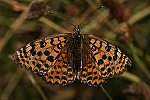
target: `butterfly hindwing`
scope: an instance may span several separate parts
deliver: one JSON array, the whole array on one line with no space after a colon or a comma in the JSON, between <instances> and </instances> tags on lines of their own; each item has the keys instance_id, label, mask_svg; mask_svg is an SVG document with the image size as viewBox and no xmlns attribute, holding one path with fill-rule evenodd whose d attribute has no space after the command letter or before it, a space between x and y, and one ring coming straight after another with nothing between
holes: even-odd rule
<instances>
[{"instance_id":1,"label":"butterfly hindwing","mask_svg":"<svg viewBox=\"0 0 150 100\"><path fill-rule=\"evenodd\" d=\"M42 76L42 77L46 82L51 84L53 85L57 84L55 85L61 85L63 86L71 83L75 80L75 76L73 72L73 68L72 55L70 53L70 46L66 46L68 47L65 47L57 57L55 64L54 62L54 67L53 67L50 69L49 69L48 73Z\"/></svg>"},{"instance_id":2,"label":"butterfly hindwing","mask_svg":"<svg viewBox=\"0 0 150 100\"><path fill-rule=\"evenodd\" d=\"M87 45L83 45L82 54L82 63L80 75L80 79L82 83L87 84L90 86L97 86L99 85L107 82L107 79L102 77L103 76L100 76L99 72L96 67L97 66L91 52L90 51Z\"/></svg>"}]
</instances>

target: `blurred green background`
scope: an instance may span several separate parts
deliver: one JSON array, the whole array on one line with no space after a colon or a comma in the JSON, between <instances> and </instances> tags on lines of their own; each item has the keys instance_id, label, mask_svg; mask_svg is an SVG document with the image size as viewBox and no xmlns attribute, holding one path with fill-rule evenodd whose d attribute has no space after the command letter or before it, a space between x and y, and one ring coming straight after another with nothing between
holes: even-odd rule
<instances>
[{"instance_id":1,"label":"blurred green background","mask_svg":"<svg viewBox=\"0 0 150 100\"><path fill-rule=\"evenodd\" d=\"M115 100L150 100L150 58L150 0L43 0L45 1L39 0L1 0L0 3L0 100L109 100L105 93L106 92ZM116 45L120 48L128 55L132 62L132 67L127 70L129 71L116 78L110 79L107 84L102 84L106 91L104 91L99 87L90 87L79 82L75 82L72 84L64 87L54 86L47 84L39 77L21 68L14 63L10 57L13 52L24 45L33 40L53 34L68 32L72 32L73 27L65 21L52 14L47 14L48 10L56 13L72 23L76 25L80 24L85 18L87 20L83 24L82 32L86 33L87 32L101 37L107 40ZM90 13L101 5L105 6L99 9L95 12L88 16ZM30 5L35 2L36 2L34 6Z\"/></svg>"}]
</instances>

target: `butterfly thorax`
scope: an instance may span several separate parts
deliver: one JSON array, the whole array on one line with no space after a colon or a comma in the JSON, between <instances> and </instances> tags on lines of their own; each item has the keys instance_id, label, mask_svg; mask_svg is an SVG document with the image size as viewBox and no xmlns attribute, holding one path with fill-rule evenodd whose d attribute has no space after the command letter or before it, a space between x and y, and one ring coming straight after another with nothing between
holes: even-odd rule
<instances>
[{"instance_id":1,"label":"butterfly thorax","mask_svg":"<svg viewBox=\"0 0 150 100\"><path fill-rule=\"evenodd\" d=\"M73 39L73 50L72 48L73 52L72 50L73 58L73 63L74 61L73 66L74 67L73 70L76 75L77 75L80 70L81 62L81 43L82 39L81 30L79 27L75 27L74 29L74 33L72 37Z\"/></svg>"}]
</instances>

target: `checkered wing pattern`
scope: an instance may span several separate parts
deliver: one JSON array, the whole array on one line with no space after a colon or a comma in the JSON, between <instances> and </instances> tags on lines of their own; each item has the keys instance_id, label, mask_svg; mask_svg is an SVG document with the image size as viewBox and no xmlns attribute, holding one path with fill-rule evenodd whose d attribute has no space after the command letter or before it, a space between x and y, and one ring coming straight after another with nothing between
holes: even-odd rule
<instances>
[{"instance_id":1,"label":"checkered wing pattern","mask_svg":"<svg viewBox=\"0 0 150 100\"><path fill-rule=\"evenodd\" d=\"M128 66L131 66L131 62L129 58L118 48L106 41L101 39L98 37L91 35L86 34L84 35L85 39L83 42L83 51L82 49L83 60L81 70L82 70L81 72L80 79L81 77L81 82L85 83L91 86L97 86L103 83L107 82L108 79L119 75L126 71Z\"/></svg>"},{"instance_id":2,"label":"checkered wing pattern","mask_svg":"<svg viewBox=\"0 0 150 100\"><path fill-rule=\"evenodd\" d=\"M36 73L40 76L48 83L55 85L55 84L64 85L72 83L74 80L73 70L71 66L72 66L71 61L71 55L68 53L70 49L69 48L69 44L67 44L71 35L72 34L59 34L61 35L52 36L42 39L34 40L36 41L31 42L14 53L12 57L15 62L21 66L25 66L26 68L31 70L31 71Z\"/></svg>"},{"instance_id":3,"label":"checkered wing pattern","mask_svg":"<svg viewBox=\"0 0 150 100\"><path fill-rule=\"evenodd\" d=\"M97 86L99 85L107 82L107 79L102 77L99 73L100 73L97 69L97 67L96 69L97 63L95 62L95 58L94 58L92 53L89 48L87 44L85 43L87 45L83 45L82 54L82 62L80 76L79 76L82 83L86 84L90 86Z\"/></svg>"}]
</instances>

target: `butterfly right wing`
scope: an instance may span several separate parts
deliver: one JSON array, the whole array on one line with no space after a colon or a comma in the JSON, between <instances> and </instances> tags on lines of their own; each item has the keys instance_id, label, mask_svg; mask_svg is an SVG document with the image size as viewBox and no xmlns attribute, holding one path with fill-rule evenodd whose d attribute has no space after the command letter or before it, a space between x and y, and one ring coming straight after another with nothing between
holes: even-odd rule
<instances>
[{"instance_id":1,"label":"butterfly right wing","mask_svg":"<svg viewBox=\"0 0 150 100\"><path fill-rule=\"evenodd\" d=\"M104 78L112 78L120 75L124 73L131 65L131 61L128 56L117 47L113 45L107 41L100 38L96 36L92 35L85 35L85 36L88 41L88 46L95 60L95 62L97 65L97 70L98 70L100 75Z\"/></svg>"},{"instance_id":2,"label":"butterfly right wing","mask_svg":"<svg viewBox=\"0 0 150 100\"><path fill-rule=\"evenodd\" d=\"M98 71L97 70L96 66L97 66L95 62L95 58L94 60L93 56L88 47L86 44L83 44L82 53L82 62L80 75L79 75L81 82L90 86L98 86L102 84L107 82L109 80L106 78L102 78L104 77L100 76Z\"/></svg>"},{"instance_id":3,"label":"butterfly right wing","mask_svg":"<svg viewBox=\"0 0 150 100\"><path fill-rule=\"evenodd\" d=\"M129 66L131 66L131 60L118 48L106 41L101 39L100 38L93 35L85 34L84 35L83 41L82 56L83 54L82 59L83 59L82 62L83 63L81 69L81 81L88 84L88 85L92 85L97 86L102 83L106 82L109 78L112 78L118 76L126 71Z\"/></svg>"}]
</instances>

